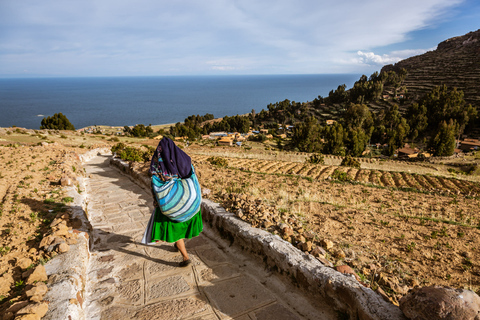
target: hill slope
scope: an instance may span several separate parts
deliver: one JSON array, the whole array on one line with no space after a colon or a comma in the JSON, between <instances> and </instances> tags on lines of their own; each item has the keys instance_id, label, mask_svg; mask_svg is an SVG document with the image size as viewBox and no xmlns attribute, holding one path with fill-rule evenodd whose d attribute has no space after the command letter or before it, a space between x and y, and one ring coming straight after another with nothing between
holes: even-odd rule
<instances>
[{"instance_id":1,"label":"hill slope","mask_svg":"<svg viewBox=\"0 0 480 320\"><path fill-rule=\"evenodd\" d=\"M393 70L397 72L404 67L408 72L404 84L407 87L409 95L415 99L420 98L434 87L440 85L445 84L449 87L455 87L464 92L466 102L476 106L480 108L480 29L462 36L452 38L444 41L439 44L436 50L432 51L400 61L394 65L387 65L382 68L382 72Z\"/></svg>"}]
</instances>

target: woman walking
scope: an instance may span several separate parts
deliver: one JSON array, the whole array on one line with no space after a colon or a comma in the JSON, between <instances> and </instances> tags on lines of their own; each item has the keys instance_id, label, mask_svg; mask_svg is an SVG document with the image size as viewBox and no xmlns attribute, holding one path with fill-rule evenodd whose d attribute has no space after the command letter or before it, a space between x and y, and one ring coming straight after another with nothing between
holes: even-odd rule
<instances>
[{"instance_id":1,"label":"woman walking","mask_svg":"<svg viewBox=\"0 0 480 320\"><path fill-rule=\"evenodd\" d=\"M164 137L158 145L151 160L150 171L152 178L152 192L154 199L154 209L141 243L150 244L160 241L174 243L174 247L182 253L183 260L178 266L185 267L191 263L185 245L184 239L198 236L203 228L200 206L201 202L201 190L190 157L179 148L175 144L171 139Z\"/></svg>"}]
</instances>

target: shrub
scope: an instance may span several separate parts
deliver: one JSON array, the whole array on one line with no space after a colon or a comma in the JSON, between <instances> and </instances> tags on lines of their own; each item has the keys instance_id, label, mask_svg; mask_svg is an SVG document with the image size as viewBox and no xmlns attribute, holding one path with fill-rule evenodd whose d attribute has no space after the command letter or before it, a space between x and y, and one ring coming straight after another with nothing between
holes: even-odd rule
<instances>
[{"instance_id":1,"label":"shrub","mask_svg":"<svg viewBox=\"0 0 480 320\"><path fill-rule=\"evenodd\" d=\"M72 125L66 116L61 113L56 113L51 117L47 117L42 119L40 129L47 129L66 130L75 130L74 126Z\"/></svg>"},{"instance_id":2,"label":"shrub","mask_svg":"<svg viewBox=\"0 0 480 320\"><path fill-rule=\"evenodd\" d=\"M119 152L119 157L123 160L127 161L140 162L144 160L144 152L136 148L132 147L125 147L124 149Z\"/></svg>"},{"instance_id":3,"label":"shrub","mask_svg":"<svg viewBox=\"0 0 480 320\"><path fill-rule=\"evenodd\" d=\"M206 160L209 162L213 165L220 167L227 167L228 165L228 161L226 159L219 157L211 157Z\"/></svg>"},{"instance_id":4,"label":"shrub","mask_svg":"<svg viewBox=\"0 0 480 320\"><path fill-rule=\"evenodd\" d=\"M112 153L116 153L118 154L121 150L125 149L126 145L123 143L118 143L113 146L112 145L111 151Z\"/></svg>"},{"instance_id":5,"label":"shrub","mask_svg":"<svg viewBox=\"0 0 480 320\"><path fill-rule=\"evenodd\" d=\"M351 179L346 172L341 171L339 170L335 170L332 175L332 178L336 180L343 181L350 181Z\"/></svg>"},{"instance_id":6,"label":"shrub","mask_svg":"<svg viewBox=\"0 0 480 320\"><path fill-rule=\"evenodd\" d=\"M345 166L357 168L360 168L360 162L349 155L347 155L343 160L341 164L341 166Z\"/></svg>"},{"instance_id":7,"label":"shrub","mask_svg":"<svg viewBox=\"0 0 480 320\"><path fill-rule=\"evenodd\" d=\"M324 155L319 153L311 155L308 159L307 157L306 161L307 163L316 164L324 164Z\"/></svg>"}]
</instances>

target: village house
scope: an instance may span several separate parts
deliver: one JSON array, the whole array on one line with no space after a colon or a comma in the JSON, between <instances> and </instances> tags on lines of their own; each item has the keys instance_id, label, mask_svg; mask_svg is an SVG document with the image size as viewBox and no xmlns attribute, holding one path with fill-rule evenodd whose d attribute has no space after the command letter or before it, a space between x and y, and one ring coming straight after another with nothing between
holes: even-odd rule
<instances>
[{"instance_id":1,"label":"village house","mask_svg":"<svg viewBox=\"0 0 480 320\"><path fill-rule=\"evenodd\" d=\"M396 153L398 158L414 158L418 156L418 154L419 150L417 148L403 147L405 148L398 149Z\"/></svg>"},{"instance_id":2,"label":"village house","mask_svg":"<svg viewBox=\"0 0 480 320\"><path fill-rule=\"evenodd\" d=\"M218 145L227 146L232 146L233 144L233 139L230 137L222 137L217 141Z\"/></svg>"},{"instance_id":3,"label":"village house","mask_svg":"<svg viewBox=\"0 0 480 320\"><path fill-rule=\"evenodd\" d=\"M260 129L260 133L264 134L268 134L268 129Z\"/></svg>"},{"instance_id":4,"label":"village house","mask_svg":"<svg viewBox=\"0 0 480 320\"><path fill-rule=\"evenodd\" d=\"M336 121L337 120L328 119L330 120L326 120L326 124L329 125L333 125Z\"/></svg>"},{"instance_id":5,"label":"village house","mask_svg":"<svg viewBox=\"0 0 480 320\"><path fill-rule=\"evenodd\" d=\"M480 140L476 139L465 139L462 141L460 141L459 150L460 148L463 152L467 152L476 150L480 150Z\"/></svg>"}]
</instances>

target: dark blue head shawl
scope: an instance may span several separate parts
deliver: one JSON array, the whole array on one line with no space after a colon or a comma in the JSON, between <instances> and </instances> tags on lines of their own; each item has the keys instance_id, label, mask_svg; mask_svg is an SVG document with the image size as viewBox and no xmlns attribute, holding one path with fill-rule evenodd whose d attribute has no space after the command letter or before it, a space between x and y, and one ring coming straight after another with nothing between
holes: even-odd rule
<instances>
[{"instance_id":1,"label":"dark blue head shawl","mask_svg":"<svg viewBox=\"0 0 480 320\"><path fill-rule=\"evenodd\" d=\"M157 147L152 158L150 166L150 174L158 174L166 176L176 176L180 178L188 177L191 172L191 158L183 151L178 147L175 144L171 139L164 137L160 142Z\"/></svg>"}]
</instances>

